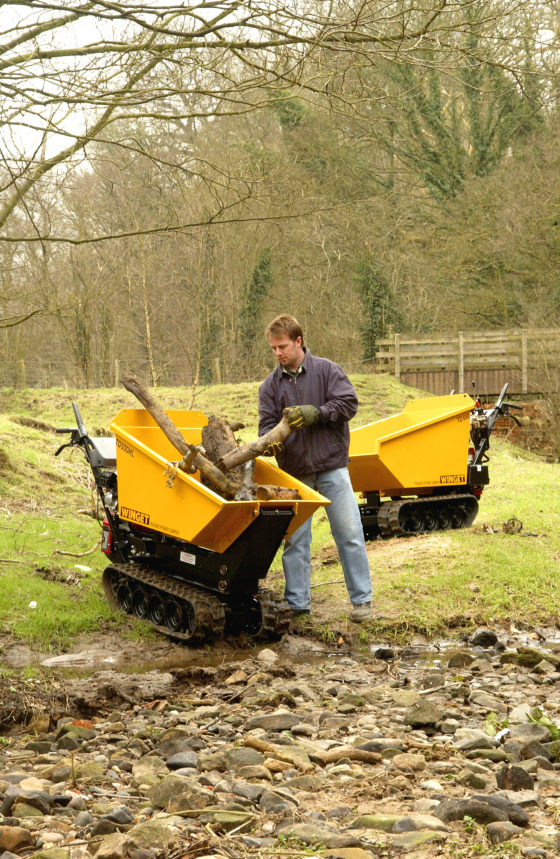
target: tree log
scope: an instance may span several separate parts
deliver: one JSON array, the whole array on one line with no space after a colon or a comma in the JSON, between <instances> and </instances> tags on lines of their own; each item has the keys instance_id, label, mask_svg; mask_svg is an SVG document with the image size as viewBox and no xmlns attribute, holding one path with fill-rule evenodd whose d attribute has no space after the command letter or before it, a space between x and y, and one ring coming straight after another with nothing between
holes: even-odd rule
<instances>
[{"instance_id":1,"label":"tree log","mask_svg":"<svg viewBox=\"0 0 560 859\"><path fill-rule=\"evenodd\" d=\"M312 770L313 766L306 750L296 746L286 746L267 742L259 738L249 734L244 737L243 741L246 746L250 747L262 752L270 757L290 764L296 768L301 770L308 771Z\"/></svg>"},{"instance_id":2,"label":"tree log","mask_svg":"<svg viewBox=\"0 0 560 859\"><path fill-rule=\"evenodd\" d=\"M324 752L308 752L311 760L322 765L335 762L345 758L373 764L379 763L382 759L381 754L360 749L353 747L339 747Z\"/></svg>"},{"instance_id":3,"label":"tree log","mask_svg":"<svg viewBox=\"0 0 560 859\"><path fill-rule=\"evenodd\" d=\"M282 420L274 427L270 431L251 442L228 453L221 458L219 464L222 469L227 472L234 467L262 455L267 446L272 442L283 442L293 431L288 422L286 415L287 409L284 409Z\"/></svg>"},{"instance_id":4,"label":"tree log","mask_svg":"<svg viewBox=\"0 0 560 859\"><path fill-rule=\"evenodd\" d=\"M260 485L255 485L255 496L257 500L296 500L301 498L299 491L295 488L288 488L271 485L258 484Z\"/></svg>"},{"instance_id":5,"label":"tree log","mask_svg":"<svg viewBox=\"0 0 560 859\"><path fill-rule=\"evenodd\" d=\"M200 472L212 486L216 490L226 498L233 499L241 487L240 483L234 482L201 453L195 446L187 443L180 432L156 400L135 377L127 377L120 380L124 387L136 397L150 414L172 444L185 459L185 463L179 463L179 468L186 471L192 466Z\"/></svg>"}]
</instances>

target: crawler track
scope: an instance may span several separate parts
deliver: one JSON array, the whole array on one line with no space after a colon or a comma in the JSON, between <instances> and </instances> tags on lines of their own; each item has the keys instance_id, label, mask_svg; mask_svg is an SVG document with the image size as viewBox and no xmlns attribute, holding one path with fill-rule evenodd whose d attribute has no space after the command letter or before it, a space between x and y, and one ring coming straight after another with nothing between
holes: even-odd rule
<instances>
[{"instance_id":1,"label":"crawler track","mask_svg":"<svg viewBox=\"0 0 560 859\"><path fill-rule=\"evenodd\" d=\"M180 640L198 643L222 637L225 624L225 610L221 601L215 596L167 575L135 564L115 564L104 570L103 583L105 594L111 606L150 621L155 628L164 633Z\"/></svg>"},{"instance_id":2,"label":"crawler track","mask_svg":"<svg viewBox=\"0 0 560 859\"><path fill-rule=\"evenodd\" d=\"M103 575L103 586L106 597L111 607L147 620L159 631L176 639L197 644L221 638L225 632L237 634L243 632L259 639L277 639L289 630L290 612L286 602L268 590L260 590L253 596L238 598L229 594L222 599L214 594L153 569L135 564L114 564L106 568Z\"/></svg>"},{"instance_id":3,"label":"crawler track","mask_svg":"<svg viewBox=\"0 0 560 859\"><path fill-rule=\"evenodd\" d=\"M385 537L398 536L408 536L425 532L438 531L468 527L473 523L478 511L478 502L472 494L462 494L403 499L382 504L378 513L378 525L380 535Z\"/></svg>"}]
</instances>

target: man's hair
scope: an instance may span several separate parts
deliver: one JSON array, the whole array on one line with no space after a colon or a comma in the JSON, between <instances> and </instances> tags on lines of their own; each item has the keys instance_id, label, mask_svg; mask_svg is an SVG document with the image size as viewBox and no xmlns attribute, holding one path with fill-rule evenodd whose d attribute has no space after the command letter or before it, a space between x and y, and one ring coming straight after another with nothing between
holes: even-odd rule
<instances>
[{"instance_id":1,"label":"man's hair","mask_svg":"<svg viewBox=\"0 0 560 859\"><path fill-rule=\"evenodd\" d=\"M281 314L271 321L265 329L265 337L277 337L283 335L287 335L293 342L300 336L302 340L302 347L305 345L304 342L303 332L300 324L293 316L286 314Z\"/></svg>"}]
</instances>

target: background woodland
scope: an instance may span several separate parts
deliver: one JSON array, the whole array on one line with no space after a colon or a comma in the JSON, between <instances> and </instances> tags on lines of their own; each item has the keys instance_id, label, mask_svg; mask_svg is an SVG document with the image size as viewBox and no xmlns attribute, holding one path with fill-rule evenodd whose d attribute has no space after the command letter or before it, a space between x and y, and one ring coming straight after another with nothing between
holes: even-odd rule
<instances>
[{"instance_id":1,"label":"background woodland","mask_svg":"<svg viewBox=\"0 0 560 859\"><path fill-rule=\"evenodd\" d=\"M259 380L272 365L262 329L275 314L289 311L302 322L310 350L342 363L349 372L368 372L380 339L390 331L446 333L462 329L559 326L560 320L560 2L476 0L402 2L311 0L177 4L72 0L60 3L2 3L0 30L0 386L112 386L120 374L133 372L152 385L192 385Z\"/></svg>"}]
</instances>

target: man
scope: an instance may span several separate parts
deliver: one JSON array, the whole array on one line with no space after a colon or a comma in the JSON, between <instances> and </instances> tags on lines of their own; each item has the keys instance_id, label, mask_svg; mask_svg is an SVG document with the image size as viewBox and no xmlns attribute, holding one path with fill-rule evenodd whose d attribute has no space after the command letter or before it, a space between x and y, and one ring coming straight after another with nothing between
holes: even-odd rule
<instances>
[{"instance_id":1,"label":"man","mask_svg":"<svg viewBox=\"0 0 560 859\"><path fill-rule=\"evenodd\" d=\"M259 435L265 434L281 420L284 408L289 408L288 421L295 431L282 443L271 443L264 454L276 456L280 467L329 499L331 503L326 509L333 537L337 547L352 607L350 619L359 623L371 617L371 577L358 506L348 473L349 421L357 412L358 402L354 388L341 367L327 359L314 357L305 346L301 326L293 316L284 314L275 318L267 327L265 333L279 365L259 388ZM283 557L285 584L285 597L294 615L310 613L311 604L311 517L285 543Z\"/></svg>"}]
</instances>

